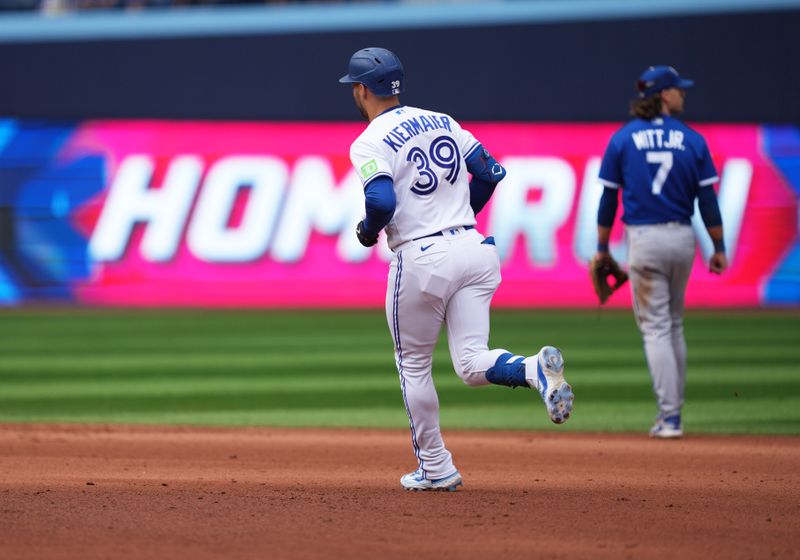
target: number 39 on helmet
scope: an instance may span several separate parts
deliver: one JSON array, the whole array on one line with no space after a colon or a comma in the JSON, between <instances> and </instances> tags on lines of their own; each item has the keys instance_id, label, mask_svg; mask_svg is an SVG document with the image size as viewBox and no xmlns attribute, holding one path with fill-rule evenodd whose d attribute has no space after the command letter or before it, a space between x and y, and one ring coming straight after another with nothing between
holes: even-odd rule
<instances>
[{"instance_id":1,"label":"number 39 on helmet","mask_svg":"<svg viewBox=\"0 0 800 560\"><path fill-rule=\"evenodd\" d=\"M392 52L386 49L378 47L368 47L360 50L353 54L349 62L349 73L339 79L339 83L360 83L367 87L373 94L383 97L398 95L404 91L404 70L399 58Z\"/></svg>"}]
</instances>

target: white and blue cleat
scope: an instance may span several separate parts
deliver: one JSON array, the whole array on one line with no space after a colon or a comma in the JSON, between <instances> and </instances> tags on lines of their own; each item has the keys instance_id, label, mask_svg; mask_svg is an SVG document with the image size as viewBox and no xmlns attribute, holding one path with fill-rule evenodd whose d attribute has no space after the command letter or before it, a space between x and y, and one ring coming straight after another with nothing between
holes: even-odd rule
<instances>
[{"instance_id":1,"label":"white and blue cleat","mask_svg":"<svg viewBox=\"0 0 800 560\"><path fill-rule=\"evenodd\" d=\"M401 477L400 482L404 489L410 491L448 491L452 492L456 491L459 486L463 486L462 478L458 471L439 479L427 479L421 470L417 470Z\"/></svg>"},{"instance_id":2,"label":"white and blue cleat","mask_svg":"<svg viewBox=\"0 0 800 560\"><path fill-rule=\"evenodd\" d=\"M570 416L573 409L574 394L571 387L565 380L563 375L564 367L564 360L560 350L551 346L544 346L537 355L537 372L539 391L544 403L549 417L556 424L564 423Z\"/></svg>"},{"instance_id":3,"label":"white and blue cleat","mask_svg":"<svg viewBox=\"0 0 800 560\"><path fill-rule=\"evenodd\" d=\"M676 414L665 418L659 418L649 432L650 437L664 439L675 439L683 437L680 414Z\"/></svg>"}]
</instances>

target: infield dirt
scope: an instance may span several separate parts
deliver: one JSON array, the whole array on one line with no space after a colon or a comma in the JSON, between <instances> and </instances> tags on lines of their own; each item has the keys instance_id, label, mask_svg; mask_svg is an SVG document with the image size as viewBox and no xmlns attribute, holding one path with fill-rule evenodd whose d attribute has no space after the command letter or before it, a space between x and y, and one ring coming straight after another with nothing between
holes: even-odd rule
<instances>
[{"instance_id":1,"label":"infield dirt","mask_svg":"<svg viewBox=\"0 0 800 560\"><path fill-rule=\"evenodd\" d=\"M636 558L800 558L800 437L717 437L690 435L680 441L653 441L642 435L445 431L446 440L464 477L465 487L454 493L408 493L399 488L398 478L415 466L407 431L272 429L202 429L173 427L0 425L0 557L5 559L130 558L208 559L455 558Z\"/></svg>"}]
</instances>

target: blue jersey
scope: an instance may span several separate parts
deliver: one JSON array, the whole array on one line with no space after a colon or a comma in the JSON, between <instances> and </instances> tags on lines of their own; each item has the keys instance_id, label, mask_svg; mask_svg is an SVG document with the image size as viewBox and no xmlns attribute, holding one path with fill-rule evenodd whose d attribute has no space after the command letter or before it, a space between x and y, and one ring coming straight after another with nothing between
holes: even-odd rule
<instances>
[{"instance_id":1,"label":"blue jersey","mask_svg":"<svg viewBox=\"0 0 800 560\"><path fill-rule=\"evenodd\" d=\"M622 219L624 223L634 225L663 223L675 221L688 224L694 211L694 201L701 187L708 187L719 180L705 141L702 136L678 120L667 116L661 116L652 120L636 119L628 123L612 136L603 158L599 175L600 182L607 187L621 188L624 212Z\"/></svg>"}]
</instances>

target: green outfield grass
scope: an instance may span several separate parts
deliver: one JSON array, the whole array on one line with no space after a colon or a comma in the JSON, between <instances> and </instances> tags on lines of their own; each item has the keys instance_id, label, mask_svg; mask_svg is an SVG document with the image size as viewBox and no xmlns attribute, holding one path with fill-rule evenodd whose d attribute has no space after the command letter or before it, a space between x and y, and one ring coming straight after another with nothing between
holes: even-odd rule
<instances>
[{"instance_id":1,"label":"green outfield grass","mask_svg":"<svg viewBox=\"0 0 800 560\"><path fill-rule=\"evenodd\" d=\"M101 422L227 425L406 427L407 423L392 355L392 344L382 312L344 312L44 310L6 310L0 313L0 422ZM564 427L549 423L537 393L494 386L469 388L453 373L444 335L434 357L434 373L442 408L442 424L450 428L604 431L644 431L650 426L656 410L638 332L629 311L506 311L493 312L491 345L522 354L534 353L543 344L559 345L566 357L567 375L576 392L576 411ZM689 346L689 377L684 422L690 432L800 434L800 313L795 311L707 312L689 311L685 324Z\"/></svg>"}]
</instances>

